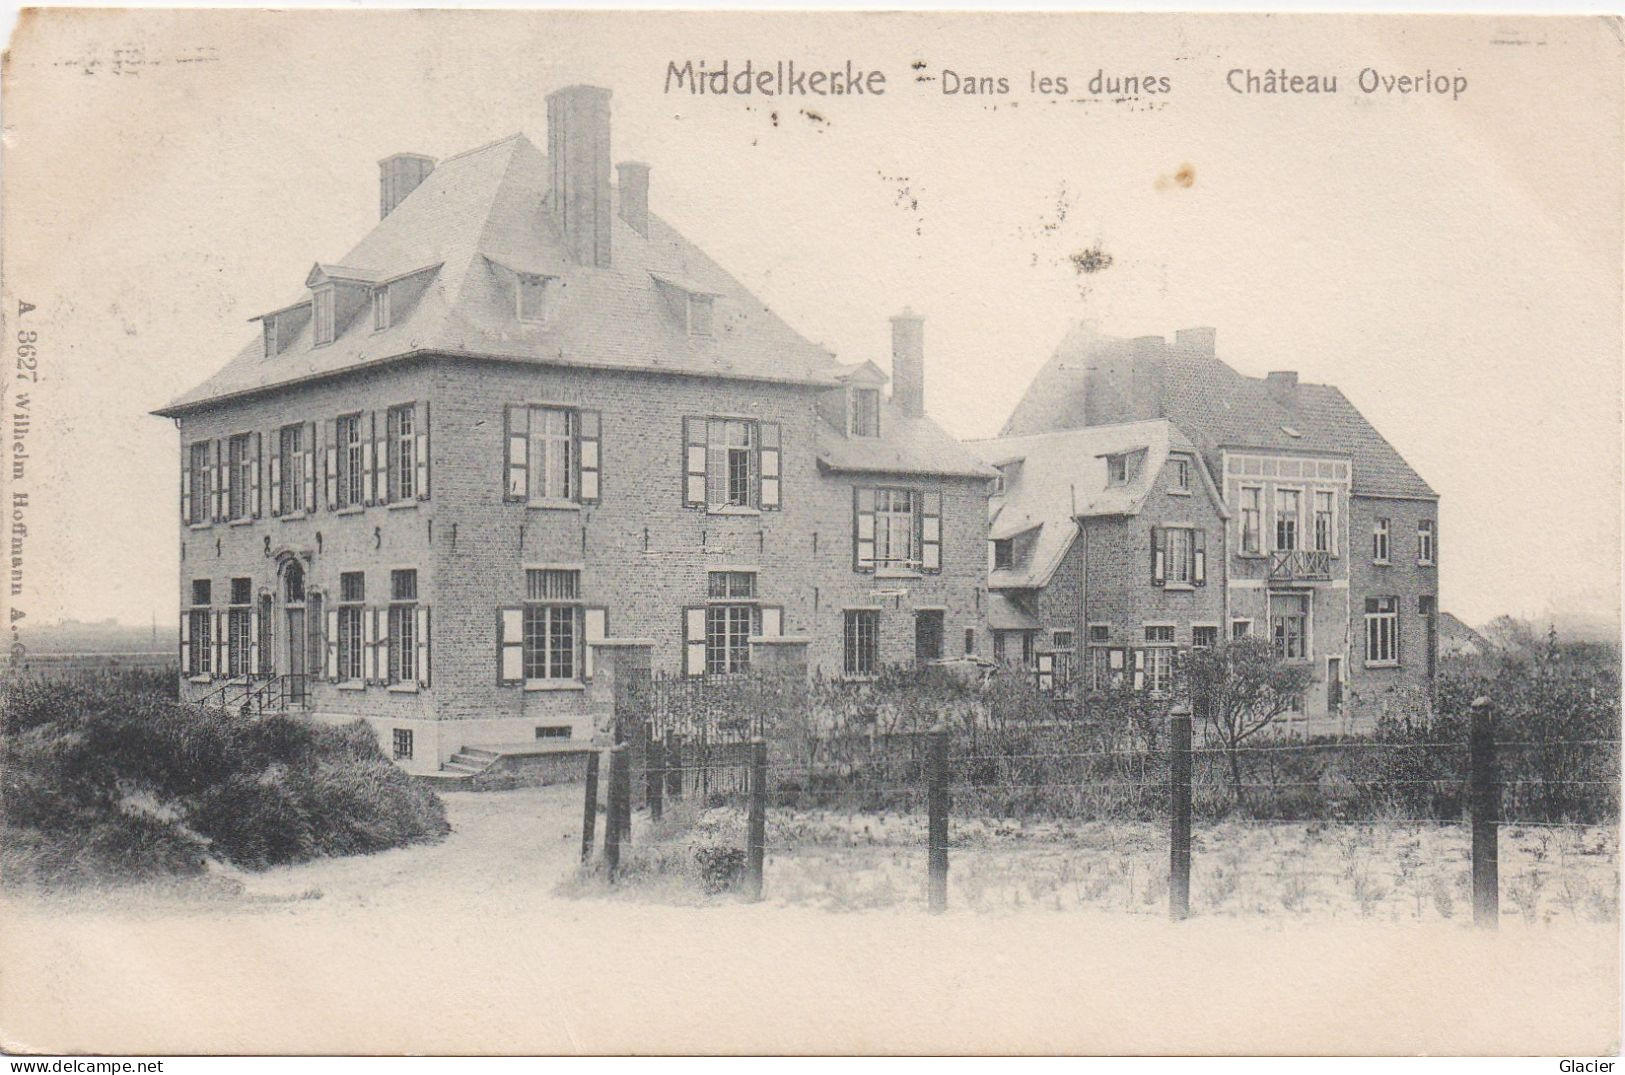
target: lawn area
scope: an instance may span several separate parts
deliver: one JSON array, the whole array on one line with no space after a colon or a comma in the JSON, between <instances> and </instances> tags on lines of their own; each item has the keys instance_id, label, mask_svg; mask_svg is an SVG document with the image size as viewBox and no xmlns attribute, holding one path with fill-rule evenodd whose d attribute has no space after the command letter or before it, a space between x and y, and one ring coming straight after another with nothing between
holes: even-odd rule
<instances>
[{"instance_id":1,"label":"lawn area","mask_svg":"<svg viewBox=\"0 0 1625 1075\"><path fill-rule=\"evenodd\" d=\"M728 896L678 905L650 893L610 899L568 896L579 850L579 786L445 795L452 832L443 842L247 872L220 870L203 879L47 898L8 896L0 914L0 1023L8 1048L117 1052L440 1052L879 1051L1608 1053L1618 1046L1618 925L1579 915L1526 920L1509 907L1502 931L1490 937L1439 916L1212 913L1172 925L1153 906L1129 915L1116 895L1072 905L1002 896L989 880L978 908L965 879L1007 873L1008 851L956 850L950 912L937 918L916 912L903 843L829 850L897 860L896 900L841 915L796 894L791 855L775 852L763 904L747 906ZM1149 864L1160 854L1148 830L1144 847L1099 853ZM640 817L633 847L649 842ZM834 857L817 874L836 873Z\"/></svg>"}]
</instances>

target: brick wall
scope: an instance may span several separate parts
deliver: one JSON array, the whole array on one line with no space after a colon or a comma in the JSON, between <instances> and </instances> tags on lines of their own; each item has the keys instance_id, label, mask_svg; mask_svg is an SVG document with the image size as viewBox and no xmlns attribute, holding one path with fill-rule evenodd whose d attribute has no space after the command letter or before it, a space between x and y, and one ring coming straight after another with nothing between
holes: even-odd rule
<instances>
[{"instance_id":1,"label":"brick wall","mask_svg":"<svg viewBox=\"0 0 1625 1075\"><path fill-rule=\"evenodd\" d=\"M1439 541L1436 501L1355 496L1351 513L1351 557L1349 626L1350 650L1349 669L1353 711L1363 726L1374 720L1380 696L1391 688L1429 688L1429 617L1419 610L1419 598L1431 597L1437 610ZM1374 597L1398 598L1400 664L1395 668L1368 667L1365 661L1365 600ZM1377 518L1390 519L1388 565L1376 564L1372 556L1372 535ZM1432 520L1435 530L1434 566L1418 564L1418 522Z\"/></svg>"}]
</instances>

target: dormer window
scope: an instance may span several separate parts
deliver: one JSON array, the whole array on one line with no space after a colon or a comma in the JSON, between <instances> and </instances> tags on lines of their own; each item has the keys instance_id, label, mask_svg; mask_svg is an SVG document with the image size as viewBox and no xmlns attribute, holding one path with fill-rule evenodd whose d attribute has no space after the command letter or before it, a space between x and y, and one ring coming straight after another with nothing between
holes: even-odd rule
<instances>
[{"instance_id":1,"label":"dormer window","mask_svg":"<svg viewBox=\"0 0 1625 1075\"><path fill-rule=\"evenodd\" d=\"M547 319L549 277L535 274L519 274L516 295L516 316L520 322L541 323Z\"/></svg>"},{"instance_id":2,"label":"dormer window","mask_svg":"<svg viewBox=\"0 0 1625 1075\"><path fill-rule=\"evenodd\" d=\"M689 335L698 336L710 336L713 332L714 305L712 296L706 295L690 294L687 300L687 330Z\"/></svg>"},{"instance_id":3,"label":"dormer window","mask_svg":"<svg viewBox=\"0 0 1625 1075\"><path fill-rule=\"evenodd\" d=\"M374 331L382 331L390 326L391 318L390 295L387 285L371 290L371 301Z\"/></svg>"},{"instance_id":4,"label":"dormer window","mask_svg":"<svg viewBox=\"0 0 1625 1075\"><path fill-rule=\"evenodd\" d=\"M1106 456L1107 474L1107 482L1109 486L1123 485L1127 483L1129 471L1127 454L1113 454Z\"/></svg>"},{"instance_id":5,"label":"dormer window","mask_svg":"<svg viewBox=\"0 0 1625 1075\"><path fill-rule=\"evenodd\" d=\"M262 319L262 325L264 336L264 353L266 357L273 357L280 352L277 318L273 316L268 316Z\"/></svg>"},{"instance_id":6,"label":"dormer window","mask_svg":"<svg viewBox=\"0 0 1625 1075\"><path fill-rule=\"evenodd\" d=\"M335 292L333 286L323 286L313 293L313 321L314 345L319 346L332 343L335 337Z\"/></svg>"},{"instance_id":7,"label":"dormer window","mask_svg":"<svg viewBox=\"0 0 1625 1075\"><path fill-rule=\"evenodd\" d=\"M1007 570L1012 568L1014 563L1013 548L1013 539L996 539L992 542L994 567L995 570Z\"/></svg>"},{"instance_id":8,"label":"dormer window","mask_svg":"<svg viewBox=\"0 0 1625 1075\"><path fill-rule=\"evenodd\" d=\"M856 437L879 437L879 415L880 393L878 388L853 388L848 390L848 435Z\"/></svg>"}]
</instances>

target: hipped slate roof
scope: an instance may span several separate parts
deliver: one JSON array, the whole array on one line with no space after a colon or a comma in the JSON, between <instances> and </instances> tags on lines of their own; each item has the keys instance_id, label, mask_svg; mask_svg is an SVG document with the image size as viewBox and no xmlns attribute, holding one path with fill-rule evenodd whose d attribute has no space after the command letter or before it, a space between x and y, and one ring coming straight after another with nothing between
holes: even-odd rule
<instances>
[{"instance_id":1,"label":"hipped slate roof","mask_svg":"<svg viewBox=\"0 0 1625 1075\"><path fill-rule=\"evenodd\" d=\"M380 281L440 265L422 296L384 331L374 333L370 314L357 315L332 344L314 348L309 323L282 353L266 358L258 336L216 373L157 413L178 414L196 405L420 352L467 354L523 361L814 384L834 384L835 360L827 351L800 336L709 258L651 213L647 239L614 214L612 268L583 268L570 258L544 204L549 184L548 160L522 133L444 161L353 249L321 267ZM502 272L537 272L558 278L558 315L541 325L519 323ZM691 336L652 280L657 275L716 295L713 337ZM287 305L308 302L308 292Z\"/></svg>"},{"instance_id":2,"label":"hipped slate roof","mask_svg":"<svg viewBox=\"0 0 1625 1075\"><path fill-rule=\"evenodd\" d=\"M1298 384L1295 401L1285 406L1271 395L1266 380L1245 376L1211 354L1174 345L1159 354L1142 358L1160 380L1158 416L1172 420L1192 437L1216 473L1220 447L1251 447L1347 456L1352 460L1354 493L1374 496L1435 497L1436 493L1334 385ZM1101 336L1080 325L1068 335L1035 378L1005 427L1008 434L1084 427L1089 366L1105 357L1132 354L1136 341ZM1146 413L1121 410L1096 420L1121 421L1147 417ZM1097 407L1113 409L1098 400Z\"/></svg>"},{"instance_id":3,"label":"hipped slate roof","mask_svg":"<svg viewBox=\"0 0 1625 1075\"><path fill-rule=\"evenodd\" d=\"M906 475L919 474L991 479L997 477L997 471L978 460L975 453L943 430L931 418L906 416L889 401L883 401L880 408L880 437L849 437L821 422L817 426L816 448L819 464L825 471Z\"/></svg>"},{"instance_id":4,"label":"hipped slate roof","mask_svg":"<svg viewBox=\"0 0 1625 1075\"><path fill-rule=\"evenodd\" d=\"M1025 562L1012 569L993 570L989 577L989 589L1040 588L1048 583L1078 533L1077 518L1138 514L1172 450L1195 453L1195 446L1174 424L1164 419L974 442L968 445L990 464L1002 465L1020 460L1019 475L1008 483L1004 495L990 499L990 540L1010 538L1039 529ZM1138 466L1124 485L1108 486L1105 455L1137 454Z\"/></svg>"}]
</instances>

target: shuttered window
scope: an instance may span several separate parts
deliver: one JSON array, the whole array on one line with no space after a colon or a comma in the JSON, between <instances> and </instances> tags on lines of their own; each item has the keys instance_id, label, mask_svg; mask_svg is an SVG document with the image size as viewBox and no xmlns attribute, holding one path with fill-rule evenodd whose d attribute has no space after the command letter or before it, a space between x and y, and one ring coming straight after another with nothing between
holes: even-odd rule
<instances>
[{"instance_id":1,"label":"shuttered window","mask_svg":"<svg viewBox=\"0 0 1625 1075\"><path fill-rule=\"evenodd\" d=\"M780 424L746 419L693 417L684 418L684 505L715 511L734 509L778 510L782 504L782 449Z\"/></svg>"},{"instance_id":2,"label":"shuttered window","mask_svg":"<svg viewBox=\"0 0 1625 1075\"><path fill-rule=\"evenodd\" d=\"M935 572L941 569L941 492L888 487L855 487L854 492L854 557L856 570L912 570Z\"/></svg>"},{"instance_id":3,"label":"shuttered window","mask_svg":"<svg viewBox=\"0 0 1625 1075\"><path fill-rule=\"evenodd\" d=\"M366 500L367 458L369 454L363 433L361 414L353 414L339 417L336 423L337 488L336 506L340 508L363 505Z\"/></svg>"},{"instance_id":4,"label":"shuttered window","mask_svg":"<svg viewBox=\"0 0 1625 1075\"><path fill-rule=\"evenodd\" d=\"M183 521L189 524L200 524L210 522L209 501L209 465L211 446L209 442L198 442L190 446L186 468L183 472L182 481Z\"/></svg>"},{"instance_id":5,"label":"shuttered window","mask_svg":"<svg viewBox=\"0 0 1625 1075\"><path fill-rule=\"evenodd\" d=\"M597 502L601 495L601 414L595 410L555 406L510 405L505 412L505 500L536 503L557 502Z\"/></svg>"}]
</instances>

